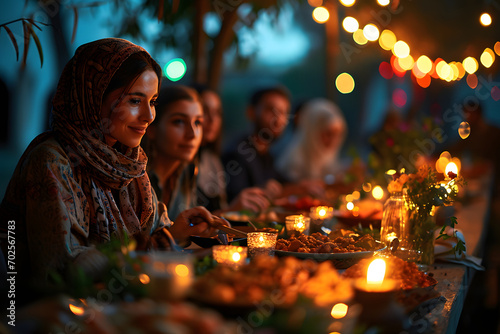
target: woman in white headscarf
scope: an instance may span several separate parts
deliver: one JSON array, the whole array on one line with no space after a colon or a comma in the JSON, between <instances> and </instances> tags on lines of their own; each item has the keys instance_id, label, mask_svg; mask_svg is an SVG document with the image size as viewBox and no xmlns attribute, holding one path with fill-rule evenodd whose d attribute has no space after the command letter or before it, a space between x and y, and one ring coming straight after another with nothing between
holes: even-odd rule
<instances>
[{"instance_id":1,"label":"woman in white headscarf","mask_svg":"<svg viewBox=\"0 0 500 334\"><path fill-rule=\"evenodd\" d=\"M284 151L277 161L277 168L287 177L293 182L298 182L310 180L324 181L328 175L333 175L341 170L341 166L339 160L339 153L342 147L347 131L346 123L341 111L336 104L329 100L321 98L310 100L305 104L299 118L298 127L291 140L290 144Z\"/></svg>"}]
</instances>

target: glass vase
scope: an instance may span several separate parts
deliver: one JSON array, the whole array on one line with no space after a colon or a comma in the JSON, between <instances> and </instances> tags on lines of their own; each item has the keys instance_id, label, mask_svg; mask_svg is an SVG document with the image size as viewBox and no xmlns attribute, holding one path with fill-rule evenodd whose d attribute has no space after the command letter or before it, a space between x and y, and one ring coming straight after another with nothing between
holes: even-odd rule
<instances>
[{"instance_id":1,"label":"glass vase","mask_svg":"<svg viewBox=\"0 0 500 334\"><path fill-rule=\"evenodd\" d=\"M434 263L434 239L435 221L434 216L430 215L424 216L417 216L413 217L410 213L410 222L412 225L412 247L415 251L417 257L415 261L421 268L423 270L425 270Z\"/></svg>"},{"instance_id":2,"label":"glass vase","mask_svg":"<svg viewBox=\"0 0 500 334\"><path fill-rule=\"evenodd\" d=\"M390 250L394 253L397 251L403 251L409 249L411 245L410 230L408 215L408 211L404 195L400 192L392 193L385 203L383 208L383 212L381 224L381 241L385 243Z\"/></svg>"}]
</instances>

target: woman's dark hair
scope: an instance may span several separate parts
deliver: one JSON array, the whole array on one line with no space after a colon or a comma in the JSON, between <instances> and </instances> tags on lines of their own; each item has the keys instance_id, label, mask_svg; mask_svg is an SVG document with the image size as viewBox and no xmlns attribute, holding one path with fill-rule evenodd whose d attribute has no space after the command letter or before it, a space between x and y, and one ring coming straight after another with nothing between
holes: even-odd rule
<instances>
[{"instance_id":1,"label":"woman's dark hair","mask_svg":"<svg viewBox=\"0 0 500 334\"><path fill-rule=\"evenodd\" d=\"M159 91L159 95L157 101L156 112L157 114L155 120L159 121L169 105L178 101L183 101L200 102L200 99L195 89L182 85L171 85L169 86L163 85Z\"/></svg>"},{"instance_id":2,"label":"woman's dark hair","mask_svg":"<svg viewBox=\"0 0 500 334\"><path fill-rule=\"evenodd\" d=\"M161 86L162 71L161 68L156 61L151 58L146 52L139 52L131 55L125 60L114 74L103 95L103 101L110 92L126 86L131 86L136 79L146 70L153 70L156 74L158 78L158 91Z\"/></svg>"}]
</instances>

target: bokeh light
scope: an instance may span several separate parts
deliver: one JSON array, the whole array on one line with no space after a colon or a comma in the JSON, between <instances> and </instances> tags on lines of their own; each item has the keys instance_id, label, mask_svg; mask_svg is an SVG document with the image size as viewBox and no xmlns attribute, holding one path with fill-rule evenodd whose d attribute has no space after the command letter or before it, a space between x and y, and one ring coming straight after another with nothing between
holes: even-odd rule
<instances>
[{"instance_id":1,"label":"bokeh light","mask_svg":"<svg viewBox=\"0 0 500 334\"><path fill-rule=\"evenodd\" d=\"M186 64L183 59L179 58L177 58L170 60L164 67L164 73L166 77L170 80L175 82L176 81L180 80L185 74L187 69Z\"/></svg>"},{"instance_id":2,"label":"bokeh light","mask_svg":"<svg viewBox=\"0 0 500 334\"><path fill-rule=\"evenodd\" d=\"M406 71L409 70L411 70L414 64L413 56L409 55L407 57L403 58L398 58L398 63L401 68Z\"/></svg>"},{"instance_id":3,"label":"bokeh light","mask_svg":"<svg viewBox=\"0 0 500 334\"><path fill-rule=\"evenodd\" d=\"M462 63L464 68L467 73L472 74L476 72L478 68L478 63L476 59L472 57L468 57L464 59Z\"/></svg>"},{"instance_id":4,"label":"bokeh light","mask_svg":"<svg viewBox=\"0 0 500 334\"><path fill-rule=\"evenodd\" d=\"M476 88L478 84L478 80L476 75L474 74L469 74L466 79L466 81L469 87L473 89L475 89Z\"/></svg>"},{"instance_id":5,"label":"bokeh light","mask_svg":"<svg viewBox=\"0 0 500 334\"><path fill-rule=\"evenodd\" d=\"M327 22L330 16L329 10L324 7L317 7L313 10L312 14L314 21L321 24Z\"/></svg>"},{"instance_id":6,"label":"bokeh light","mask_svg":"<svg viewBox=\"0 0 500 334\"><path fill-rule=\"evenodd\" d=\"M385 6L389 5L390 1L391 0L377 0L377 3L381 6Z\"/></svg>"},{"instance_id":7,"label":"bokeh light","mask_svg":"<svg viewBox=\"0 0 500 334\"><path fill-rule=\"evenodd\" d=\"M428 88L430 86L431 82L431 76L427 74L422 77L417 77L417 79L416 79L419 86L421 86L423 88Z\"/></svg>"},{"instance_id":8,"label":"bokeh light","mask_svg":"<svg viewBox=\"0 0 500 334\"><path fill-rule=\"evenodd\" d=\"M353 33L359 29L359 24L357 20L353 17L347 16L349 17L344 18L342 25L344 29L345 30L350 33Z\"/></svg>"},{"instance_id":9,"label":"bokeh light","mask_svg":"<svg viewBox=\"0 0 500 334\"><path fill-rule=\"evenodd\" d=\"M500 88L497 86L493 86L491 90L491 95L493 99L493 100L498 101L500 100Z\"/></svg>"},{"instance_id":10,"label":"bokeh light","mask_svg":"<svg viewBox=\"0 0 500 334\"><path fill-rule=\"evenodd\" d=\"M500 42L497 41L494 46L494 50L496 54L500 56Z\"/></svg>"},{"instance_id":11,"label":"bokeh light","mask_svg":"<svg viewBox=\"0 0 500 334\"><path fill-rule=\"evenodd\" d=\"M354 90L355 84L355 82L353 78L350 74L344 72L338 75L335 81L336 88L337 88L340 93L346 94L350 93Z\"/></svg>"},{"instance_id":12,"label":"bokeh light","mask_svg":"<svg viewBox=\"0 0 500 334\"><path fill-rule=\"evenodd\" d=\"M340 319L346 316L348 311L348 305L347 305L343 303L338 303L333 306L331 312L331 316L336 319Z\"/></svg>"},{"instance_id":13,"label":"bokeh light","mask_svg":"<svg viewBox=\"0 0 500 334\"><path fill-rule=\"evenodd\" d=\"M483 26L487 26L491 25L492 21L492 20L491 16L487 13L482 13L480 17L480 22Z\"/></svg>"},{"instance_id":14,"label":"bokeh light","mask_svg":"<svg viewBox=\"0 0 500 334\"><path fill-rule=\"evenodd\" d=\"M363 30L359 29L353 33L353 38L356 43L360 45L363 45L367 43L368 41L364 35L363 32Z\"/></svg>"},{"instance_id":15,"label":"bokeh light","mask_svg":"<svg viewBox=\"0 0 500 334\"><path fill-rule=\"evenodd\" d=\"M400 58L404 58L408 56L410 53L410 48L406 42L399 40L401 41L397 41L394 45L393 50L394 55L395 55Z\"/></svg>"},{"instance_id":16,"label":"bokeh light","mask_svg":"<svg viewBox=\"0 0 500 334\"><path fill-rule=\"evenodd\" d=\"M189 274L189 269L186 265L182 264L178 264L175 268L175 272L178 276L183 277L187 277Z\"/></svg>"},{"instance_id":17,"label":"bokeh light","mask_svg":"<svg viewBox=\"0 0 500 334\"><path fill-rule=\"evenodd\" d=\"M394 56L392 56L391 59L391 64L394 72L397 76L402 77L405 75L406 71L404 69L403 70L399 64L398 57Z\"/></svg>"},{"instance_id":18,"label":"bokeh light","mask_svg":"<svg viewBox=\"0 0 500 334\"><path fill-rule=\"evenodd\" d=\"M378 185L374 187L372 191L372 196L377 200L381 200L384 196L384 191L381 186L378 186Z\"/></svg>"},{"instance_id":19,"label":"bokeh light","mask_svg":"<svg viewBox=\"0 0 500 334\"><path fill-rule=\"evenodd\" d=\"M383 78L387 79L391 79L393 77L394 73L390 64L389 63L384 61L385 62L381 62L379 66L379 72Z\"/></svg>"},{"instance_id":20,"label":"bokeh light","mask_svg":"<svg viewBox=\"0 0 500 334\"><path fill-rule=\"evenodd\" d=\"M387 51L392 49L397 41L396 35L390 30L385 29L381 33L379 39L379 45L380 45L382 49L387 50Z\"/></svg>"},{"instance_id":21,"label":"bokeh light","mask_svg":"<svg viewBox=\"0 0 500 334\"><path fill-rule=\"evenodd\" d=\"M452 71L451 67L443 60L436 64L436 72L440 79L447 80L452 72Z\"/></svg>"},{"instance_id":22,"label":"bokeh light","mask_svg":"<svg viewBox=\"0 0 500 334\"><path fill-rule=\"evenodd\" d=\"M406 92L402 89L400 88L396 88L398 89L395 89L392 95L392 100L395 106L402 108L407 102L407 96Z\"/></svg>"},{"instance_id":23,"label":"bokeh light","mask_svg":"<svg viewBox=\"0 0 500 334\"><path fill-rule=\"evenodd\" d=\"M460 123L458 130L459 135L462 139L466 139L470 134L470 126L468 122L463 121L463 122Z\"/></svg>"},{"instance_id":24,"label":"bokeh light","mask_svg":"<svg viewBox=\"0 0 500 334\"><path fill-rule=\"evenodd\" d=\"M318 7L323 5L323 0L308 0L308 4L312 7Z\"/></svg>"},{"instance_id":25,"label":"bokeh light","mask_svg":"<svg viewBox=\"0 0 500 334\"><path fill-rule=\"evenodd\" d=\"M489 48L486 48L480 57L480 60L483 66L484 66L487 68L491 67L495 59L495 55L493 51Z\"/></svg>"},{"instance_id":26,"label":"bokeh light","mask_svg":"<svg viewBox=\"0 0 500 334\"><path fill-rule=\"evenodd\" d=\"M355 4L355 0L340 0L340 2L343 6L347 7L351 7L352 6Z\"/></svg>"},{"instance_id":27,"label":"bokeh light","mask_svg":"<svg viewBox=\"0 0 500 334\"><path fill-rule=\"evenodd\" d=\"M363 29L363 34L368 41L376 41L379 37L380 33L378 27L373 24L367 24Z\"/></svg>"},{"instance_id":28,"label":"bokeh light","mask_svg":"<svg viewBox=\"0 0 500 334\"><path fill-rule=\"evenodd\" d=\"M416 64L417 68L423 73L427 74L428 73L432 70L432 62L429 57L425 55L422 55L417 59Z\"/></svg>"}]
</instances>

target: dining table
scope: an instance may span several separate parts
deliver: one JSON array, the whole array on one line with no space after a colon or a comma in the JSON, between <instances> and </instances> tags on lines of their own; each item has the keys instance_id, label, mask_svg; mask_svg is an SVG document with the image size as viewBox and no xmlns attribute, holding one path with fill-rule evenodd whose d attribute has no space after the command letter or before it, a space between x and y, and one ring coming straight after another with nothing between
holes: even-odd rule
<instances>
[{"instance_id":1,"label":"dining table","mask_svg":"<svg viewBox=\"0 0 500 334\"><path fill-rule=\"evenodd\" d=\"M410 324L409 333L422 333L426 334L439 333L456 333L468 292L475 274L478 270L482 270L481 263L481 258L484 254L484 249L490 206L491 194L490 185L492 176L488 174L476 180L471 180L471 191L454 204L452 213L457 219L457 227L465 238L466 244L466 259L456 259L450 256L444 257L436 256L434 263L428 267L426 273L432 276L437 282L434 288L437 297L430 299L413 309L411 313L407 314ZM200 255L206 258L211 255L210 247L201 247L193 243L186 252ZM206 313L204 305L195 312L204 316L210 316L214 314L210 311ZM217 318L220 325L225 324L223 318L224 314L220 313ZM334 223L334 227L341 228L343 224L339 221ZM33 314L28 306L28 314L30 320ZM340 276L344 270L338 269ZM145 306L139 301L140 308ZM44 313L48 308L43 306ZM35 312L40 312L40 308Z\"/></svg>"}]
</instances>

